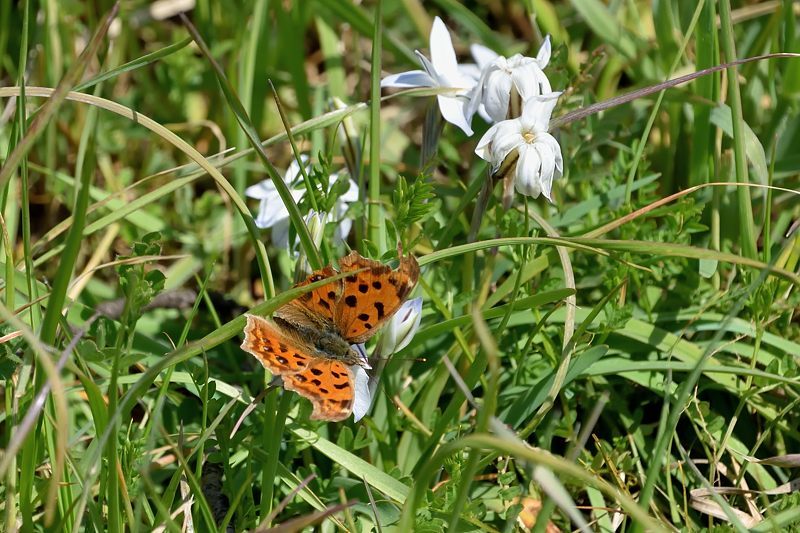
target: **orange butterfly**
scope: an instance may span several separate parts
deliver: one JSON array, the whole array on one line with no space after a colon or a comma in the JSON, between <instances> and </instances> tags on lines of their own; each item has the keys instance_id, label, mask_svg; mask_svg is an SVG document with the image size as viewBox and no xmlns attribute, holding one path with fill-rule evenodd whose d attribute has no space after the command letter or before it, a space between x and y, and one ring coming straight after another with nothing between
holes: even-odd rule
<instances>
[{"instance_id":1,"label":"orange butterfly","mask_svg":"<svg viewBox=\"0 0 800 533\"><path fill-rule=\"evenodd\" d=\"M310 291L281 307L273 314L274 323L258 316L248 315L241 348L254 356L274 375L281 376L285 389L295 391L313 403L312 420L340 421L346 419L353 410L356 386L354 374L355 367L370 368L364 356L351 345L364 343L376 333L400 307L415 286L419 276L419 265L412 255L401 257L399 267L393 270L388 265L365 258L354 251L338 261L342 273L353 271L353 274ZM331 265L313 273L297 286L303 286L336 275L336 271Z\"/></svg>"}]
</instances>

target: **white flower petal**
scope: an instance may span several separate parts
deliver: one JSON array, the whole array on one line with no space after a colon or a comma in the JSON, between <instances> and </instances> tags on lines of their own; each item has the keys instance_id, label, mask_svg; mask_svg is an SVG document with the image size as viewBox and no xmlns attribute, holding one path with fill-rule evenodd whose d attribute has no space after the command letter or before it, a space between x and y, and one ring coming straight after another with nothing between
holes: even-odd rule
<instances>
[{"instance_id":1,"label":"white flower petal","mask_svg":"<svg viewBox=\"0 0 800 533\"><path fill-rule=\"evenodd\" d=\"M563 157L561 152L561 148L557 140L550 133L541 133L537 135L537 142L548 146L553 154L554 160L554 171L553 180L563 177Z\"/></svg>"},{"instance_id":2,"label":"white flower petal","mask_svg":"<svg viewBox=\"0 0 800 533\"><path fill-rule=\"evenodd\" d=\"M338 243L345 242L352 228L353 221L348 218L343 218L339 224L336 228L334 232L334 240Z\"/></svg>"},{"instance_id":3,"label":"white flower petal","mask_svg":"<svg viewBox=\"0 0 800 533\"><path fill-rule=\"evenodd\" d=\"M492 151L510 151L511 147L526 143L523 137L524 132L520 119L503 120L496 124Z\"/></svg>"},{"instance_id":4,"label":"white flower petal","mask_svg":"<svg viewBox=\"0 0 800 533\"><path fill-rule=\"evenodd\" d=\"M470 46L470 52L478 67L482 69L484 68L494 61L499 55L489 48L480 44L475 43Z\"/></svg>"},{"instance_id":5,"label":"white flower petal","mask_svg":"<svg viewBox=\"0 0 800 533\"><path fill-rule=\"evenodd\" d=\"M259 210L255 220L256 226L263 229L272 227L281 220L288 219L288 212L278 197L277 201L262 200L259 205Z\"/></svg>"},{"instance_id":6,"label":"white flower petal","mask_svg":"<svg viewBox=\"0 0 800 533\"><path fill-rule=\"evenodd\" d=\"M550 144L540 142L532 144L532 148L538 153L541 163L541 168L539 181L543 195L551 202L551 193L552 183L554 178L555 162L555 155Z\"/></svg>"},{"instance_id":7,"label":"white flower petal","mask_svg":"<svg viewBox=\"0 0 800 533\"><path fill-rule=\"evenodd\" d=\"M430 87L435 85L433 78L427 73L421 70L415 70L387 76L381 80L381 87L394 87L403 88L426 87Z\"/></svg>"},{"instance_id":8,"label":"white flower petal","mask_svg":"<svg viewBox=\"0 0 800 533\"><path fill-rule=\"evenodd\" d=\"M554 92L544 95L535 96L523 102L523 110L521 118L522 126L527 129L536 132L546 132L548 128L552 112L556 104L561 92Z\"/></svg>"},{"instance_id":9,"label":"white flower petal","mask_svg":"<svg viewBox=\"0 0 800 533\"><path fill-rule=\"evenodd\" d=\"M343 195L339 197L338 202L342 202L346 204L352 203L358 200L359 194L358 184L351 178L349 181L349 188Z\"/></svg>"},{"instance_id":10,"label":"white flower petal","mask_svg":"<svg viewBox=\"0 0 800 533\"><path fill-rule=\"evenodd\" d=\"M488 74L485 83L482 101L488 114L495 121L501 121L507 118L512 80L505 71L495 70Z\"/></svg>"},{"instance_id":11,"label":"white flower petal","mask_svg":"<svg viewBox=\"0 0 800 533\"><path fill-rule=\"evenodd\" d=\"M538 152L529 145L520 146L515 176L515 188L519 193L536 198L540 195L541 191L540 177L541 163Z\"/></svg>"},{"instance_id":12,"label":"white flower petal","mask_svg":"<svg viewBox=\"0 0 800 533\"><path fill-rule=\"evenodd\" d=\"M284 249L289 249L289 241L288 236L290 223L287 212L287 217L276 221L272 225L272 241L274 246Z\"/></svg>"},{"instance_id":13,"label":"white flower petal","mask_svg":"<svg viewBox=\"0 0 800 533\"><path fill-rule=\"evenodd\" d=\"M491 161L491 144L493 141L499 125L495 124L487 130L478 142L475 151L478 156L486 161Z\"/></svg>"},{"instance_id":14,"label":"white flower petal","mask_svg":"<svg viewBox=\"0 0 800 533\"><path fill-rule=\"evenodd\" d=\"M532 97L552 92L549 81L543 72L536 63L532 62L519 68L514 69L511 75L514 85L523 101L530 99Z\"/></svg>"},{"instance_id":15,"label":"white flower petal","mask_svg":"<svg viewBox=\"0 0 800 533\"><path fill-rule=\"evenodd\" d=\"M473 135L473 131L465 114L465 109L466 99L459 97L455 97L442 95L438 95L437 98L441 114L446 121L457 126L469 136Z\"/></svg>"},{"instance_id":16,"label":"white flower petal","mask_svg":"<svg viewBox=\"0 0 800 533\"><path fill-rule=\"evenodd\" d=\"M439 76L447 78L451 77L455 78L459 77L457 61L450 34L442 20L437 16L434 20L431 31L430 38L430 47L431 61L436 72Z\"/></svg>"},{"instance_id":17,"label":"white flower petal","mask_svg":"<svg viewBox=\"0 0 800 533\"><path fill-rule=\"evenodd\" d=\"M550 35L547 35L537 54L536 61L538 65L541 69L545 68L549 62L551 57L551 46Z\"/></svg>"},{"instance_id":18,"label":"white flower petal","mask_svg":"<svg viewBox=\"0 0 800 533\"><path fill-rule=\"evenodd\" d=\"M478 65L471 63L464 64L460 64L458 68L461 75L470 79L477 83L481 76L482 72Z\"/></svg>"},{"instance_id":19,"label":"white flower petal","mask_svg":"<svg viewBox=\"0 0 800 533\"><path fill-rule=\"evenodd\" d=\"M277 196L277 192L274 184L271 179L267 179L255 184L247 187L245 191L245 195L250 198L262 200L269 199Z\"/></svg>"},{"instance_id":20,"label":"white flower petal","mask_svg":"<svg viewBox=\"0 0 800 533\"><path fill-rule=\"evenodd\" d=\"M394 338L390 340L394 345L391 353L397 353L410 343L419 327L421 321L422 307L423 302L421 297L417 297L406 301L392 318L393 327L391 331Z\"/></svg>"},{"instance_id":21,"label":"white flower petal","mask_svg":"<svg viewBox=\"0 0 800 533\"><path fill-rule=\"evenodd\" d=\"M293 183L301 176L301 172L300 163L294 158L284 174L284 181L287 185L291 185ZM300 154L300 160L308 173L309 163L309 157L305 154Z\"/></svg>"},{"instance_id":22,"label":"white flower petal","mask_svg":"<svg viewBox=\"0 0 800 533\"><path fill-rule=\"evenodd\" d=\"M366 415L372 402L372 398L369 389L369 377L364 368L355 364L351 369L354 379L354 399L352 412L355 421L357 422Z\"/></svg>"}]
</instances>

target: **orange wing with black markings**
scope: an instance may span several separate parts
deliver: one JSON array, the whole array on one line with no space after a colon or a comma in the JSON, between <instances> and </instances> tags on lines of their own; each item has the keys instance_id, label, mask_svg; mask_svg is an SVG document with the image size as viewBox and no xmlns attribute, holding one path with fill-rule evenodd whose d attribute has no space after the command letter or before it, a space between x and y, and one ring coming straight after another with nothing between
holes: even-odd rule
<instances>
[{"instance_id":1,"label":"orange wing with black markings","mask_svg":"<svg viewBox=\"0 0 800 533\"><path fill-rule=\"evenodd\" d=\"M291 338L282 332L274 325L264 318L253 315L247 315L247 323L244 330L245 338L240 348L257 358L265 368L275 375L283 375L298 372L306 367L313 358L313 350L298 339Z\"/></svg>"},{"instance_id":2,"label":"orange wing with black markings","mask_svg":"<svg viewBox=\"0 0 800 533\"><path fill-rule=\"evenodd\" d=\"M281 376L285 389L294 391L311 401L313 406L312 419L331 421L345 420L352 412L354 396L354 384L352 372L344 363L334 359L328 359L316 356L314 348L299 339L284 333L266 319L253 315L247 315L247 323L244 330L245 339L240 348L258 358L262 365L275 375Z\"/></svg>"},{"instance_id":3,"label":"orange wing with black markings","mask_svg":"<svg viewBox=\"0 0 800 533\"><path fill-rule=\"evenodd\" d=\"M341 333L347 341L354 344L366 342L400 307L417 283L419 275L419 266L415 258L411 255L400 257L400 263L397 269L391 269L388 265L365 258L356 252L352 252L339 261L342 273L356 271L353 275L345 277L341 296L336 308L334 322Z\"/></svg>"},{"instance_id":4,"label":"orange wing with black markings","mask_svg":"<svg viewBox=\"0 0 800 533\"><path fill-rule=\"evenodd\" d=\"M310 418L315 420L340 421L349 417L352 412L354 396L354 382L352 372L349 367L337 360L325 359L313 359L309 365L300 372L283 376L284 388L298 393L310 400L313 405L313 411Z\"/></svg>"},{"instance_id":5,"label":"orange wing with black markings","mask_svg":"<svg viewBox=\"0 0 800 533\"><path fill-rule=\"evenodd\" d=\"M342 280L338 279L329 283L303 294L276 310L275 316L282 318L294 324L333 328L336 306L342 291ZM337 273L331 266L327 266L322 269L315 271L305 280L295 285L294 287L301 287L336 275Z\"/></svg>"}]
</instances>

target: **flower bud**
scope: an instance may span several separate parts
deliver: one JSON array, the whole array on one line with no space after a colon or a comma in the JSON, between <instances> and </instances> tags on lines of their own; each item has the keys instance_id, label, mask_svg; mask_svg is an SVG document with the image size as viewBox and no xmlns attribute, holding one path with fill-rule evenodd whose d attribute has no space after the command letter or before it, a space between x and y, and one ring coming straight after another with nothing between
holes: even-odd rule
<instances>
[{"instance_id":1,"label":"flower bud","mask_svg":"<svg viewBox=\"0 0 800 533\"><path fill-rule=\"evenodd\" d=\"M323 238L326 221L326 214L311 210L304 219L304 221L314 244L317 249L320 246ZM297 265L296 275L298 280L303 279L312 272L311 265L308 263L304 248L300 247Z\"/></svg>"},{"instance_id":2,"label":"flower bud","mask_svg":"<svg viewBox=\"0 0 800 533\"><path fill-rule=\"evenodd\" d=\"M422 298L419 297L406 301L395 314L391 319L385 330L381 339L381 353L387 356L391 354L399 351L410 343L419 327L421 319L422 305Z\"/></svg>"}]
</instances>

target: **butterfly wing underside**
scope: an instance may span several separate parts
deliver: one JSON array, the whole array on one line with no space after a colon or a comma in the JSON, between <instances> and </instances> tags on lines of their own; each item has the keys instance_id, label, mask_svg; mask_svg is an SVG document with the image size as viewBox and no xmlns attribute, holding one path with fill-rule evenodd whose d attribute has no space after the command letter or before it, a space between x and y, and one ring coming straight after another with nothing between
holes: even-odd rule
<instances>
[{"instance_id":1,"label":"butterfly wing underside","mask_svg":"<svg viewBox=\"0 0 800 533\"><path fill-rule=\"evenodd\" d=\"M331 421L340 421L346 419L352 412L354 393L354 382L351 370L339 360L316 357L316 350L301 339L285 333L264 318L247 314L247 323L244 330L245 338L241 348L255 357L267 369L275 375L281 376L285 389L294 391L311 401L313 406L312 419Z\"/></svg>"},{"instance_id":2,"label":"butterfly wing underside","mask_svg":"<svg viewBox=\"0 0 800 533\"><path fill-rule=\"evenodd\" d=\"M339 261L342 273L356 271L343 279L341 296L337 303L334 316L334 321L338 329L347 341L353 344L367 342L380 328L400 307L416 284L419 276L419 266L415 258L410 255L401 258L397 269L391 269L388 265L362 257L356 252L352 252Z\"/></svg>"}]
</instances>

